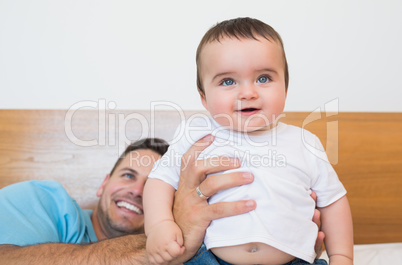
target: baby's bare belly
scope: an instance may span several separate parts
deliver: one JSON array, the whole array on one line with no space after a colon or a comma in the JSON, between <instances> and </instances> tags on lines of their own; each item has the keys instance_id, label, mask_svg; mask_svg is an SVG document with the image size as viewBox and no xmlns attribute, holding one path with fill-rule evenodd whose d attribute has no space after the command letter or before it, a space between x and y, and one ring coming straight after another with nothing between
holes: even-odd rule
<instances>
[{"instance_id":1,"label":"baby's bare belly","mask_svg":"<svg viewBox=\"0 0 402 265\"><path fill-rule=\"evenodd\" d=\"M214 248L210 250L217 256L223 260L229 263L237 265L278 265L287 263L293 260L295 257L277 249L266 244L260 243L247 243L247 244L225 247Z\"/></svg>"}]
</instances>

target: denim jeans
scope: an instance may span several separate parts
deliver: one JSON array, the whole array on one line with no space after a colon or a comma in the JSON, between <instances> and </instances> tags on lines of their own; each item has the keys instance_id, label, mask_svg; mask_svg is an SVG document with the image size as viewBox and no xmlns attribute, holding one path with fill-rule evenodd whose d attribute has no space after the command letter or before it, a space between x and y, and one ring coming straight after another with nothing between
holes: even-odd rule
<instances>
[{"instance_id":1,"label":"denim jeans","mask_svg":"<svg viewBox=\"0 0 402 265\"><path fill-rule=\"evenodd\" d=\"M224 261L215 256L211 251L207 250L204 244L203 244L194 257L188 261L183 264L188 265L231 265L231 264ZM284 265L302 265L311 264L307 262L300 259L296 259ZM316 259L314 263L312 264L317 265L327 265L327 261L320 259Z\"/></svg>"}]
</instances>

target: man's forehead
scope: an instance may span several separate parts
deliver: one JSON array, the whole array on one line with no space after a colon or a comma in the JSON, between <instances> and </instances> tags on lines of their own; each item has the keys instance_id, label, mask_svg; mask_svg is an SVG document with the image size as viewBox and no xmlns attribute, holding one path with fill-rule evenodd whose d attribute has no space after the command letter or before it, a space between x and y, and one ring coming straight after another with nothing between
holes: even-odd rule
<instances>
[{"instance_id":1,"label":"man's forehead","mask_svg":"<svg viewBox=\"0 0 402 265\"><path fill-rule=\"evenodd\" d=\"M126 155L121 164L122 167L127 167L137 171L143 170L150 171L152 168L155 162L160 158L159 154L151 150L147 149L139 149L133 151Z\"/></svg>"}]
</instances>

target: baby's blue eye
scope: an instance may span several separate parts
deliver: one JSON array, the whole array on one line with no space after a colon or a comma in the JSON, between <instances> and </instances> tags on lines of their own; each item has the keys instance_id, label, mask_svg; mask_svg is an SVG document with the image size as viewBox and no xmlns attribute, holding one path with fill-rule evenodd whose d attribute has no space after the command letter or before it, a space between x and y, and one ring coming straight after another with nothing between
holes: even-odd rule
<instances>
[{"instance_id":1,"label":"baby's blue eye","mask_svg":"<svg viewBox=\"0 0 402 265\"><path fill-rule=\"evenodd\" d=\"M260 83L266 83L270 81L268 77L266 76L262 76L258 78L257 82Z\"/></svg>"},{"instance_id":2,"label":"baby's blue eye","mask_svg":"<svg viewBox=\"0 0 402 265\"><path fill-rule=\"evenodd\" d=\"M235 84L234 80L230 79L224 79L221 84L226 86L230 86Z\"/></svg>"}]
</instances>

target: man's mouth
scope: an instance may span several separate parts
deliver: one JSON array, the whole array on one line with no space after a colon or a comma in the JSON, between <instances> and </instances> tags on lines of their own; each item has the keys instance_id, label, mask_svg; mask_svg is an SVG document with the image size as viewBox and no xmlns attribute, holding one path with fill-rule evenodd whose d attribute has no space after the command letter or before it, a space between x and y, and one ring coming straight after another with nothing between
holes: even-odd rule
<instances>
[{"instance_id":1,"label":"man's mouth","mask_svg":"<svg viewBox=\"0 0 402 265\"><path fill-rule=\"evenodd\" d=\"M143 213L143 211L139 208L134 205L129 203L125 201L119 201L116 203L119 208L124 208L134 212L140 215L144 214Z\"/></svg>"}]
</instances>

